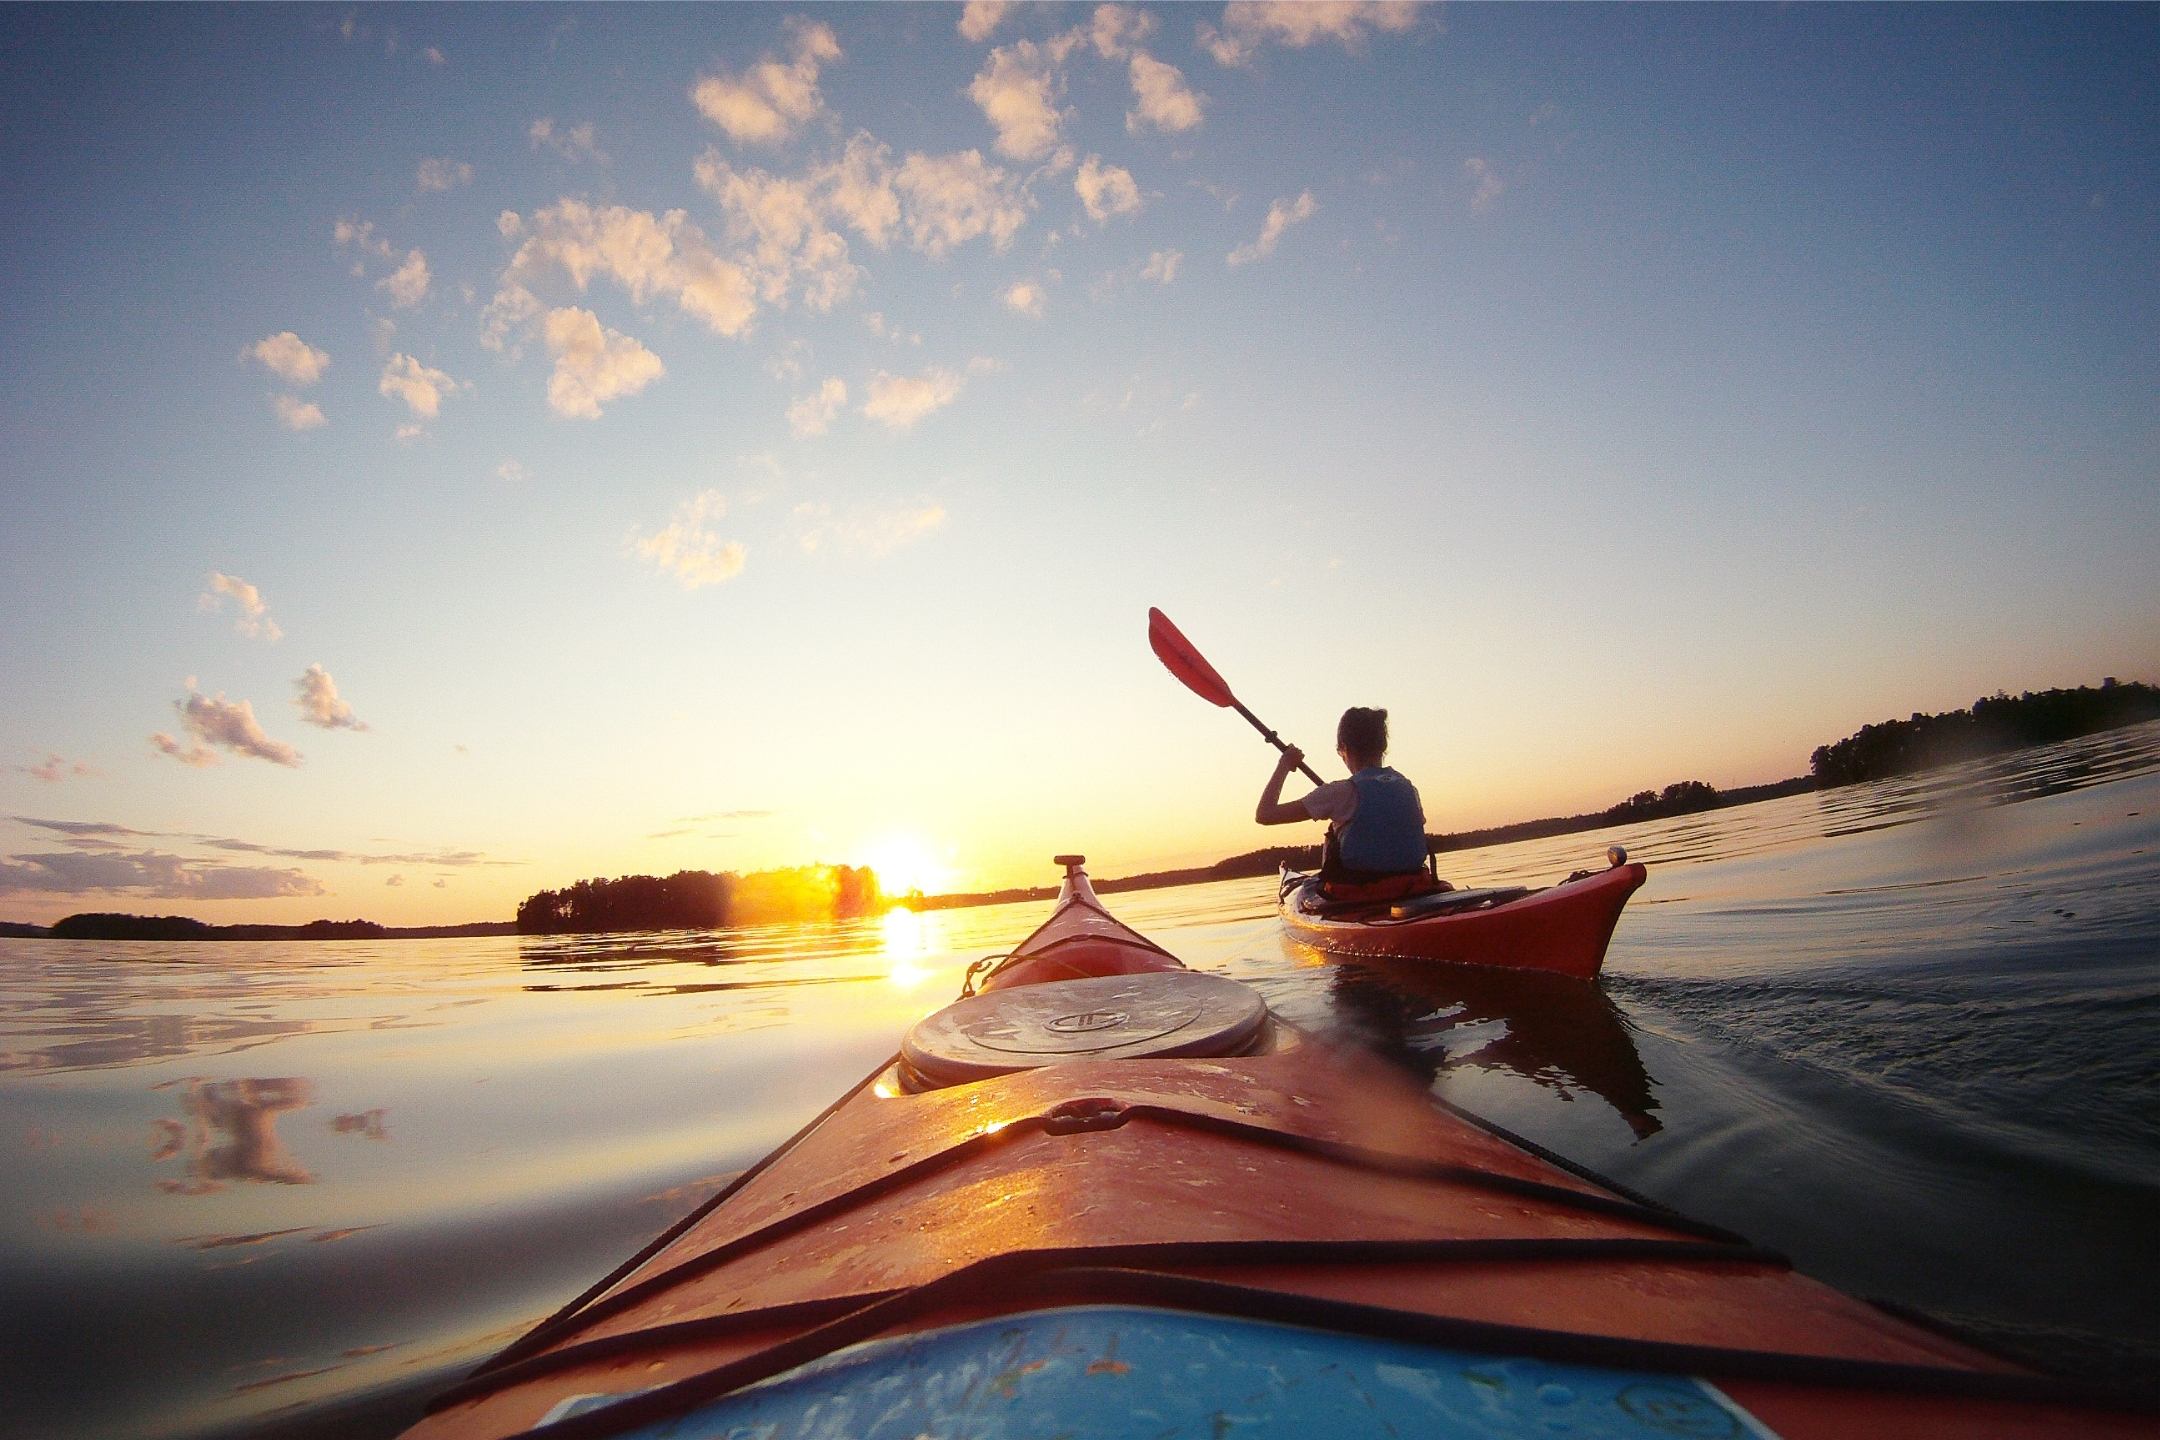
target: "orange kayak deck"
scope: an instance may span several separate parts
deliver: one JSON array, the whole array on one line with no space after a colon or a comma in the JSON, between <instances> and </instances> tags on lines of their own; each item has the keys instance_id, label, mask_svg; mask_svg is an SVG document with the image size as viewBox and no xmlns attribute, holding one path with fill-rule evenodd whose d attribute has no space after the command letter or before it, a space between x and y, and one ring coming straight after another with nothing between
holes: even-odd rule
<instances>
[{"instance_id":1,"label":"orange kayak deck","mask_svg":"<svg viewBox=\"0 0 2160 1440\"><path fill-rule=\"evenodd\" d=\"M1117 1300L1704 1375L1779 1435L2153 1435L2149 1417L2061 1403L2033 1376L1799 1276L1777 1257L1550 1164L1439 1109L1397 1073L1290 1038L1276 1052L1214 1060L1080 1060L924 1093L909 1093L901 1069L889 1067L672 1238L454 1390L411 1434L429 1440L523 1433L573 1397L651 1392L606 1411L609 1429L550 1424L547 1434L608 1433L648 1409L775 1375L836 1346L1019 1311Z\"/></svg>"}]
</instances>

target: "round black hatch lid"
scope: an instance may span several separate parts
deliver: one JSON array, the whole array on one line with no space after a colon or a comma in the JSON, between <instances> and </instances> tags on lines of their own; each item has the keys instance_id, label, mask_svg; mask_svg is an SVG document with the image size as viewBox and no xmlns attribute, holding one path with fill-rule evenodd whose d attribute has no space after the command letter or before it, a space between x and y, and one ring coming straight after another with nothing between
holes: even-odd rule
<instances>
[{"instance_id":1,"label":"round black hatch lid","mask_svg":"<svg viewBox=\"0 0 2160 1440\"><path fill-rule=\"evenodd\" d=\"M1256 991L1237 981L1187 970L1085 978L994 990L955 1003L915 1024L902 1043L902 1058L925 1079L939 1085L957 1084L1077 1059L1198 1057L1237 1054L1249 1047L1267 1020L1266 1003Z\"/></svg>"}]
</instances>

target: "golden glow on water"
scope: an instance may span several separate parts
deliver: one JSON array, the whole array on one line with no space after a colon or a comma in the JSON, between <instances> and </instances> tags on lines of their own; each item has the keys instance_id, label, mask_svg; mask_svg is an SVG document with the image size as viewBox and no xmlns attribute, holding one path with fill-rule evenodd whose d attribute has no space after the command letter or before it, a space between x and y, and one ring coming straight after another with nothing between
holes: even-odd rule
<instances>
[{"instance_id":1,"label":"golden glow on water","mask_svg":"<svg viewBox=\"0 0 2160 1440\"><path fill-rule=\"evenodd\" d=\"M888 965L887 980L900 989L912 989L931 977L934 971L923 963L924 958L944 950L944 927L940 912L923 913L895 907L881 918L882 950Z\"/></svg>"}]
</instances>

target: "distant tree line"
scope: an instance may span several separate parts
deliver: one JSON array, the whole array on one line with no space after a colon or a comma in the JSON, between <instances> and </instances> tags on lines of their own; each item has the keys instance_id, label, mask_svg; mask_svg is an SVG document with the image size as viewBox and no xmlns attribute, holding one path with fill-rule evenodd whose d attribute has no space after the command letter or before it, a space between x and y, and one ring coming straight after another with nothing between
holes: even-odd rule
<instances>
[{"instance_id":1,"label":"distant tree line","mask_svg":"<svg viewBox=\"0 0 2160 1440\"><path fill-rule=\"evenodd\" d=\"M1977 700L1970 709L1929 715L1916 712L1907 720L1891 720L1869 725L1843 740L1817 748L1811 755L1811 774L1820 787L1832 787L1908 773L2027 746L2051 743L2160 718L2160 688L2108 678L2100 686L2030 692L2014 697L2003 692Z\"/></svg>"},{"instance_id":2,"label":"distant tree line","mask_svg":"<svg viewBox=\"0 0 2160 1440\"><path fill-rule=\"evenodd\" d=\"M333 940L390 938L392 932L378 923L363 920L335 921L323 919L299 925L214 925L184 916L148 916L103 912L83 912L65 917L43 931L47 938L118 940Z\"/></svg>"},{"instance_id":3,"label":"distant tree line","mask_svg":"<svg viewBox=\"0 0 2160 1440\"><path fill-rule=\"evenodd\" d=\"M715 928L763 922L855 917L876 912L881 902L876 877L869 867L819 865L751 873L680 871L665 877L643 875L583 880L562 889L537 891L518 906L515 925L519 934L586 933L652 929Z\"/></svg>"}]
</instances>

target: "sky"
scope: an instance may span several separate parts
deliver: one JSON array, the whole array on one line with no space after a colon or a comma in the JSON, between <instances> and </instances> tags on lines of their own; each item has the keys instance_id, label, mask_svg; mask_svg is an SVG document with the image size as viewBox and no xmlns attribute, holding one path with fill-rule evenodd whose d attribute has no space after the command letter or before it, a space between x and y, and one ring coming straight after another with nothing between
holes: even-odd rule
<instances>
[{"instance_id":1,"label":"sky","mask_svg":"<svg viewBox=\"0 0 2160 1440\"><path fill-rule=\"evenodd\" d=\"M0 301L9 358L0 398L0 918L38 922L80 910L423 924L507 918L525 894L590 876L853 862L934 891L1050 882L1053 852L1084 851L1098 876L1193 863L1307 836L1250 822L1273 755L1240 719L1181 690L1145 646L1147 607L1162 606L1256 712L1334 773L1332 726L1346 704L1381 705L1436 831L1595 809L1683 778L1724 787L1782 779L1862 724L2008 691L2160 677L2160 17L2154 6L976 5L7 7L0 16Z\"/></svg>"}]
</instances>

